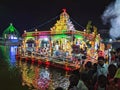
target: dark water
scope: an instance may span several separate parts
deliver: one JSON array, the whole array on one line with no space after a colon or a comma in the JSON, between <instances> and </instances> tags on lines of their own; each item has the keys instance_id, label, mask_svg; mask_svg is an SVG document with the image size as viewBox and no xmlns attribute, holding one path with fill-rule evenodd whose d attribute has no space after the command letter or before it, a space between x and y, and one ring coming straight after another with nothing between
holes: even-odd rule
<instances>
[{"instance_id":1,"label":"dark water","mask_svg":"<svg viewBox=\"0 0 120 90\"><path fill-rule=\"evenodd\" d=\"M35 64L29 63L24 61L16 60L15 57L15 51L17 47L15 46L0 46L0 90L55 90L53 89L59 86L64 87L62 88L67 89L69 83L68 79L69 73L63 70L51 67L47 67Z\"/></svg>"}]
</instances>

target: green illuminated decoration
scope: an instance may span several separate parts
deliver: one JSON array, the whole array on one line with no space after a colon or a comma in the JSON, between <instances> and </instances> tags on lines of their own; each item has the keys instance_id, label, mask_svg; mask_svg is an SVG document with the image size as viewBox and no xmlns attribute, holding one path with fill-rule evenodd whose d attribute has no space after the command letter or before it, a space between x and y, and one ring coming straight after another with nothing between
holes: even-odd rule
<instances>
[{"instance_id":1,"label":"green illuminated decoration","mask_svg":"<svg viewBox=\"0 0 120 90\"><path fill-rule=\"evenodd\" d=\"M12 23L10 23L9 27L6 29L4 31L2 35L3 38L7 38L8 36L6 35L13 35L17 37L21 36L20 35L16 28L14 27Z\"/></svg>"},{"instance_id":2,"label":"green illuminated decoration","mask_svg":"<svg viewBox=\"0 0 120 90\"><path fill-rule=\"evenodd\" d=\"M63 33L67 32L67 30L62 30L62 34Z\"/></svg>"},{"instance_id":3,"label":"green illuminated decoration","mask_svg":"<svg viewBox=\"0 0 120 90\"><path fill-rule=\"evenodd\" d=\"M26 40L34 40L34 37L26 37Z\"/></svg>"},{"instance_id":4,"label":"green illuminated decoration","mask_svg":"<svg viewBox=\"0 0 120 90\"><path fill-rule=\"evenodd\" d=\"M12 22L9 27L10 32L14 32L14 28L12 24Z\"/></svg>"},{"instance_id":5,"label":"green illuminated decoration","mask_svg":"<svg viewBox=\"0 0 120 90\"><path fill-rule=\"evenodd\" d=\"M32 37L33 36L33 32L27 32L27 37Z\"/></svg>"},{"instance_id":6,"label":"green illuminated decoration","mask_svg":"<svg viewBox=\"0 0 120 90\"><path fill-rule=\"evenodd\" d=\"M68 36L64 34L60 35L55 35L54 37L55 39L66 38Z\"/></svg>"},{"instance_id":7,"label":"green illuminated decoration","mask_svg":"<svg viewBox=\"0 0 120 90\"><path fill-rule=\"evenodd\" d=\"M32 67L29 69L28 70L27 74L28 78L33 79L35 75L34 68ZM31 70L31 68L32 68L32 69Z\"/></svg>"},{"instance_id":8,"label":"green illuminated decoration","mask_svg":"<svg viewBox=\"0 0 120 90\"><path fill-rule=\"evenodd\" d=\"M83 36L81 35L75 35L74 34L75 38L79 39L83 39Z\"/></svg>"}]
</instances>

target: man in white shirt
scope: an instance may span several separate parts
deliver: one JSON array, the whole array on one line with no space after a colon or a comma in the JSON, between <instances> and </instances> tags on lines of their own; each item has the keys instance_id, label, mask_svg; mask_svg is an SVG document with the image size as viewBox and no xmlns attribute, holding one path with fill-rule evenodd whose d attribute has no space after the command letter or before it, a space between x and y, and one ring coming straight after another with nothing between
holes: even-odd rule
<instances>
[{"instance_id":1,"label":"man in white shirt","mask_svg":"<svg viewBox=\"0 0 120 90\"><path fill-rule=\"evenodd\" d=\"M97 72L97 76L102 75L103 75L107 76L108 70L108 64L105 63L104 57L100 56L102 57L98 57L98 61Z\"/></svg>"},{"instance_id":2,"label":"man in white shirt","mask_svg":"<svg viewBox=\"0 0 120 90\"><path fill-rule=\"evenodd\" d=\"M57 52L59 50L59 46L56 42L55 49Z\"/></svg>"}]
</instances>

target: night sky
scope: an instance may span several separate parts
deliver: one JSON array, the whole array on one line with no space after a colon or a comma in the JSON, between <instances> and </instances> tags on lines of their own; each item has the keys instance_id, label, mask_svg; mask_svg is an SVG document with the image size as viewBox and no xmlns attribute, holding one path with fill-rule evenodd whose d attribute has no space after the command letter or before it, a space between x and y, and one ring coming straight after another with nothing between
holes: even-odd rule
<instances>
[{"instance_id":1,"label":"night sky","mask_svg":"<svg viewBox=\"0 0 120 90\"><path fill-rule=\"evenodd\" d=\"M93 25L97 26L99 30L100 29L106 28L108 27L107 25L103 25L101 18L101 16L106 7L111 3L109 2L115 1L113 0L0 0L0 35L9 25L9 23L13 23L13 24L16 28L22 34L24 30L31 31L35 28L37 28L40 30L49 30L49 28L53 26L57 19L56 19L52 21L50 20L53 18L61 14L63 8L66 8L67 12L73 20L74 20L80 25L84 27L85 27L89 20L91 20ZM76 25L78 24L74 24L77 29L83 29L79 26ZM43 23L44 25L40 27L37 27L41 25L42 25ZM49 22L49 23L45 24L47 22ZM50 23L49 21L51 21Z\"/></svg>"}]
</instances>

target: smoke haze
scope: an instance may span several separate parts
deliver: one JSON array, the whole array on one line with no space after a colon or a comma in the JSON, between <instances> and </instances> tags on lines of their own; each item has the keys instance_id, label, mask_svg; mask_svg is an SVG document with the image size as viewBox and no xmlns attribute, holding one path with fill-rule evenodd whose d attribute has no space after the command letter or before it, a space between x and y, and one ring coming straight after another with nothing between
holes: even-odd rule
<instances>
[{"instance_id":1,"label":"smoke haze","mask_svg":"<svg viewBox=\"0 0 120 90\"><path fill-rule=\"evenodd\" d=\"M120 37L120 0L115 0L115 2L114 2L109 5L108 6L105 10L102 16L102 19L104 24L109 23L110 23L111 27L110 28L110 32L109 33L112 38L115 39L119 37Z\"/></svg>"}]
</instances>

